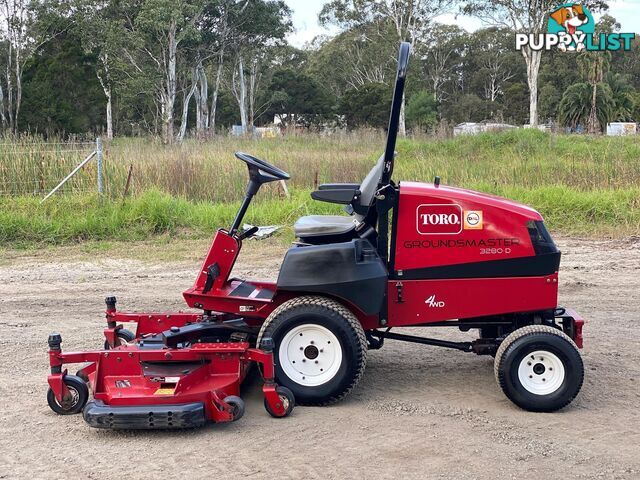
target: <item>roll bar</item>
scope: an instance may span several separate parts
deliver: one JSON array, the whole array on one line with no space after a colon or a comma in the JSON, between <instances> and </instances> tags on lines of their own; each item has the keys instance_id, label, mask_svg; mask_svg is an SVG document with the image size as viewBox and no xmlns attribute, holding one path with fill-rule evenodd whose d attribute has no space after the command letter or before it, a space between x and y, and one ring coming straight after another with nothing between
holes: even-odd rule
<instances>
[{"instance_id":1,"label":"roll bar","mask_svg":"<svg viewBox=\"0 0 640 480\"><path fill-rule=\"evenodd\" d=\"M410 44L407 42L401 42L398 57L397 73L396 78L387 133L387 142L384 157L385 166L381 181L382 186L388 184L391 178L393 171L395 151L398 130L406 77L408 66L410 51Z\"/></svg>"}]
</instances>

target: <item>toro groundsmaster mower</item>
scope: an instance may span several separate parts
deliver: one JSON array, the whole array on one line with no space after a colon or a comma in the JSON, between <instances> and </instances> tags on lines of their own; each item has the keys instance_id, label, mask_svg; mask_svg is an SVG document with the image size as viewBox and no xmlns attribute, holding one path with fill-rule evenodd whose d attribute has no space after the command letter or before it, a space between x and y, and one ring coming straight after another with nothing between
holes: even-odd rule
<instances>
[{"instance_id":1,"label":"toro groundsmaster mower","mask_svg":"<svg viewBox=\"0 0 640 480\"><path fill-rule=\"evenodd\" d=\"M224 421L239 418L244 408L237 391L251 361L261 363L266 407L273 416L286 416L296 402L305 405L326 405L345 397L357 384L365 370L368 349L378 349L389 339L495 356L495 378L507 397L520 407L533 411L554 411L569 404L580 390L584 376L581 357L583 320L575 311L557 306L560 253L536 210L505 199L441 184L438 177L431 183L392 182L396 138L409 56L409 44L402 43L400 50L385 152L360 184L323 184L311 195L315 200L345 205L346 216L303 216L293 226L298 240L286 253L276 283L229 277L244 240L258 229L238 230L251 201L263 183L289 179L289 174L251 155L237 152L236 157L248 166L249 182L243 202L230 229L218 230L193 287L183 293L187 304L198 313L118 313L115 298L107 298L105 350L96 352L62 353L59 335L49 336L51 366L49 404L57 413L82 413L91 426L107 428L164 428L200 425L207 420ZM475 341L459 342L398 333L401 327L449 327L480 333ZM75 375L68 375L63 364L89 362ZM122 323L137 323L136 333L124 329ZM89 385L95 398L88 403Z\"/></svg>"}]
</instances>

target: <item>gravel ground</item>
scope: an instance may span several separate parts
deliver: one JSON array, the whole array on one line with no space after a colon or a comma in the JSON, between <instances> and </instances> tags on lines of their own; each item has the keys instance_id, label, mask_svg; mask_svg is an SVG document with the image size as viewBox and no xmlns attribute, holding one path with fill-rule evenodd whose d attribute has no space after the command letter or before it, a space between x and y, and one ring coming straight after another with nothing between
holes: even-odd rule
<instances>
[{"instance_id":1,"label":"gravel ground","mask_svg":"<svg viewBox=\"0 0 640 480\"><path fill-rule=\"evenodd\" d=\"M584 358L587 376L581 393L569 407L554 414L533 414L518 409L505 398L493 379L492 358L390 341L382 350L370 352L367 370L360 386L344 402L325 408L297 408L289 419L272 419L263 409L258 380L250 378L244 387L248 413L237 423L207 426L203 429L177 432L115 432L90 429L79 416L56 416L46 405L47 375L46 337L50 331L61 331L66 349L93 349L102 343L104 295L117 294L121 310L180 309L183 305L180 293L191 285L200 262L194 259L134 260L111 252L73 257L62 248L38 255L10 252L0 264L0 473L0 478L78 478L99 479L184 477L189 478L407 478L482 479L535 477L540 478L640 478L640 364L638 324L640 309L640 241L636 239L609 241L564 239L559 242L564 253L561 274L561 303L575 308L586 317ZM263 242L242 253L236 271L237 276L274 278L283 249ZM466 339L465 334L444 331L441 336Z\"/></svg>"}]
</instances>

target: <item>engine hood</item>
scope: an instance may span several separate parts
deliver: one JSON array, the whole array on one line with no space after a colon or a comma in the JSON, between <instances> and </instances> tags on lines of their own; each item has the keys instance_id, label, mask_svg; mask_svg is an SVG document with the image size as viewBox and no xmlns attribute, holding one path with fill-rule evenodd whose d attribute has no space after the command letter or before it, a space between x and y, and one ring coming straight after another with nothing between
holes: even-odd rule
<instances>
[{"instance_id":1,"label":"engine hood","mask_svg":"<svg viewBox=\"0 0 640 480\"><path fill-rule=\"evenodd\" d=\"M531 220L537 220L542 221L543 219L539 212L530 207L514 201L498 196L461 188L452 187L444 185L436 185L431 183L409 182L402 181L400 184L401 193L413 196L438 197L448 199L455 203L468 203L481 204L489 208L496 208L526 217Z\"/></svg>"}]
</instances>

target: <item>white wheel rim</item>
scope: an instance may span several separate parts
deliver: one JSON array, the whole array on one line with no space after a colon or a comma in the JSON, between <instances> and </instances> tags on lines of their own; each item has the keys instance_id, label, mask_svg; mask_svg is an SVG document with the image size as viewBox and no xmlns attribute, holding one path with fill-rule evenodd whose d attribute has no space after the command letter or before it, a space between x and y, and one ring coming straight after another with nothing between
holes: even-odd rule
<instances>
[{"instance_id":1,"label":"white wheel rim","mask_svg":"<svg viewBox=\"0 0 640 480\"><path fill-rule=\"evenodd\" d=\"M280 366L289 379L303 386L318 386L326 383L335 377L342 363L343 353L339 340L331 331L322 326L314 324L304 324L293 328L285 336L280 343L278 357Z\"/></svg>"},{"instance_id":2,"label":"white wheel rim","mask_svg":"<svg viewBox=\"0 0 640 480\"><path fill-rule=\"evenodd\" d=\"M521 384L528 392L538 395L548 395L553 393L559 389L563 383L565 378L565 369L561 360L554 353L539 350L530 353L521 360L518 370L518 377Z\"/></svg>"}]
</instances>

